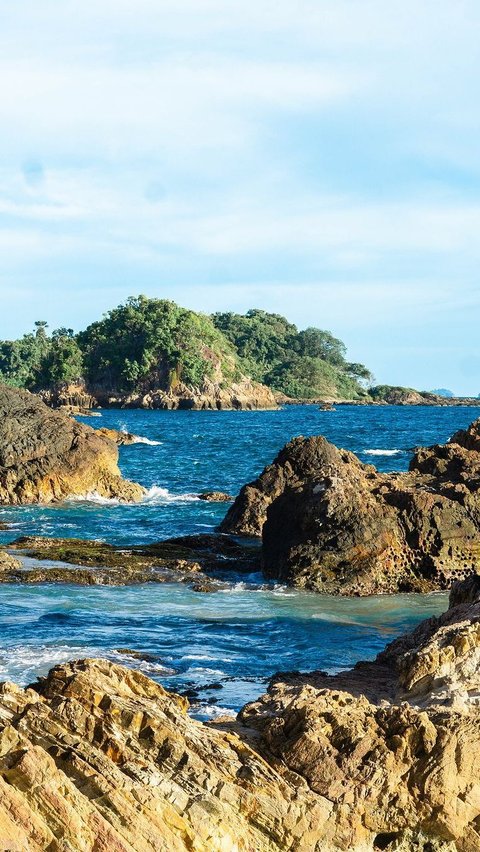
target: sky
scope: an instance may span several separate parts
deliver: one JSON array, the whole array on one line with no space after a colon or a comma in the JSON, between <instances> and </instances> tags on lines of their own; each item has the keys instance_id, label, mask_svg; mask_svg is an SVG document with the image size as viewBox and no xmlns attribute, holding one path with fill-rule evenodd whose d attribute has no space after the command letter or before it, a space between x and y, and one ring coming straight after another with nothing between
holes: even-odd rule
<instances>
[{"instance_id":1,"label":"sky","mask_svg":"<svg viewBox=\"0 0 480 852\"><path fill-rule=\"evenodd\" d=\"M284 314L299 326L317 325L345 340L350 360L366 363L378 381L427 389L447 387L459 394L480 394L479 275L480 237L480 3L476 0L181 0L0 0L0 338L13 338L29 330L37 319L78 330L130 296L144 293L207 312L258 307Z\"/></svg>"}]
</instances>

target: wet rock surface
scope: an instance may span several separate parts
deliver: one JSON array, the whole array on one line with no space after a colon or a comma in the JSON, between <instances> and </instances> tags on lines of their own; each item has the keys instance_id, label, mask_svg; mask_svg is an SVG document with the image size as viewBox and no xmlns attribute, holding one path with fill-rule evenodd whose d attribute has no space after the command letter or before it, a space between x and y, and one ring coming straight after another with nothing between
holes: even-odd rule
<instances>
[{"instance_id":1,"label":"wet rock surface","mask_svg":"<svg viewBox=\"0 0 480 852\"><path fill-rule=\"evenodd\" d=\"M40 537L21 537L8 545L8 549L28 558L26 565L5 551L0 551L0 583L74 583L80 585L130 585L151 582L187 582L195 591L210 592L223 588L233 572L251 572L260 569L260 553L256 546L243 546L227 536L200 535L181 537L147 545L128 548L96 541L75 539L56 539ZM30 560L37 560L41 563L32 564ZM43 568L41 561L49 562Z\"/></svg>"},{"instance_id":2,"label":"wet rock surface","mask_svg":"<svg viewBox=\"0 0 480 852\"><path fill-rule=\"evenodd\" d=\"M416 449L408 473L381 474L373 466L362 464L353 453L337 448L322 437L296 438L284 447L273 463L266 468L258 479L243 488L219 528L226 533L262 536L263 562L266 575L302 587L328 593L354 595L447 589L454 582L480 570L480 421L476 421L464 432L457 433L447 444Z\"/></svg>"},{"instance_id":3,"label":"wet rock surface","mask_svg":"<svg viewBox=\"0 0 480 852\"><path fill-rule=\"evenodd\" d=\"M453 592L451 609L438 618L431 618L386 648L377 660L331 677L321 673L277 675L262 697L243 708L237 720L224 718L207 725L189 719L187 698L169 693L143 674L103 660L87 659L57 666L34 686L23 690L11 683L0 685L0 848L14 850L154 852L165 850L290 852L373 852L379 848L395 852L476 852L480 846L480 711L478 663L480 648L480 585L469 580ZM220 684L210 684L213 694Z\"/></svg>"},{"instance_id":4,"label":"wet rock surface","mask_svg":"<svg viewBox=\"0 0 480 852\"><path fill-rule=\"evenodd\" d=\"M143 496L144 490L141 486L123 479L118 468L118 451L114 442L87 426L76 422L63 413L51 410L36 396L28 392L0 385L0 414L2 425L0 432L0 503L9 504L47 503L94 491L102 497L115 498L126 501L138 501Z\"/></svg>"}]
</instances>

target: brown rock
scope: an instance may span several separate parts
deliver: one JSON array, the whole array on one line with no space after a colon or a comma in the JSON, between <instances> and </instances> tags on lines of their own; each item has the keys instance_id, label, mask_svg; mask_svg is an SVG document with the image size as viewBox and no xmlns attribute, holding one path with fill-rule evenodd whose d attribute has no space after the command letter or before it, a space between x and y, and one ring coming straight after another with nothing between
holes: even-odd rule
<instances>
[{"instance_id":1,"label":"brown rock","mask_svg":"<svg viewBox=\"0 0 480 852\"><path fill-rule=\"evenodd\" d=\"M199 494L198 496L200 500L211 502L228 502L233 501L234 498L230 495L226 493L218 491L207 491Z\"/></svg>"},{"instance_id":2,"label":"brown rock","mask_svg":"<svg viewBox=\"0 0 480 852\"><path fill-rule=\"evenodd\" d=\"M97 433L111 440L118 445L130 445L136 443L138 440L137 436L130 433L104 427L100 427L97 431Z\"/></svg>"},{"instance_id":3,"label":"brown rock","mask_svg":"<svg viewBox=\"0 0 480 852\"><path fill-rule=\"evenodd\" d=\"M0 433L0 504L46 503L72 496L95 492L104 497L132 501L140 500L145 491L141 486L123 479L118 468L118 451L114 443L89 427L74 421L65 414L51 410L36 396L21 390L0 386L0 412L2 425Z\"/></svg>"},{"instance_id":4,"label":"brown rock","mask_svg":"<svg viewBox=\"0 0 480 852\"><path fill-rule=\"evenodd\" d=\"M321 437L297 438L290 442L256 480L243 488L221 525L221 531L243 535L262 535L264 571L267 575L300 586L328 593L357 595L401 591L424 591L449 588L453 582L480 570L480 421L476 421L465 433L457 434L447 445L417 449L408 474L379 474L372 465L363 465L354 454L337 448Z\"/></svg>"}]
</instances>

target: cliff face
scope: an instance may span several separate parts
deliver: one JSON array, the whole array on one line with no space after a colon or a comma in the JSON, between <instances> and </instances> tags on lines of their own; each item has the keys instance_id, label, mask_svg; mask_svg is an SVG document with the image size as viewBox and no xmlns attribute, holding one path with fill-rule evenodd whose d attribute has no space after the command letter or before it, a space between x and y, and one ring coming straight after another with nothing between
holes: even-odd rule
<instances>
[{"instance_id":1,"label":"cliff face","mask_svg":"<svg viewBox=\"0 0 480 852\"><path fill-rule=\"evenodd\" d=\"M222 532L262 536L264 568L268 576L319 591L341 594L366 594L401 591L426 591L450 587L452 582L480 569L480 421L476 421L465 433L457 433L447 445L418 449L413 458L408 474L379 474L373 466L362 464L354 454L337 448L321 437L293 439L255 481L244 487L221 525Z\"/></svg>"},{"instance_id":2,"label":"cliff face","mask_svg":"<svg viewBox=\"0 0 480 852\"><path fill-rule=\"evenodd\" d=\"M480 725L478 660L480 653L480 581L475 577L454 592L451 609L440 618L427 620L414 631L391 644L373 663L363 663L332 678L319 673L278 677L263 697L244 708L238 719L205 726L188 718L186 700L167 692L140 673L100 660L85 660L58 666L34 688L24 690L9 683L0 686L0 848L36 852L153 852L179 850L202 852L285 852L373 852L382 848L394 852L476 852L480 847Z\"/></svg>"},{"instance_id":3,"label":"cliff face","mask_svg":"<svg viewBox=\"0 0 480 852\"><path fill-rule=\"evenodd\" d=\"M141 499L145 489L123 479L118 468L118 450L115 443L87 426L77 423L62 413L52 411L37 397L26 391L0 386L0 502L13 504L32 503L45 503L95 491L105 497L114 497L128 501Z\"/></svg>"},{"instance_id":4,"label":"cliff face","mask_svg":"<svg viewBox=\"0 0 480 852\"><path fill-rule=\"evenodd\" d=\"M216 381L207 379L198 387L190 387L180 382L170 389L148 386L129 393L121 393L103 386L87 386L83 383L74 385L62 385L39 394L43 401L53 408L75 410L91 409L99 407L157 409L162 410L187 409L194 410L240 410L273 409L278 407L273 392L263 384L252 381L244 376L234 382Z\"/></svg>"}]
</instances>

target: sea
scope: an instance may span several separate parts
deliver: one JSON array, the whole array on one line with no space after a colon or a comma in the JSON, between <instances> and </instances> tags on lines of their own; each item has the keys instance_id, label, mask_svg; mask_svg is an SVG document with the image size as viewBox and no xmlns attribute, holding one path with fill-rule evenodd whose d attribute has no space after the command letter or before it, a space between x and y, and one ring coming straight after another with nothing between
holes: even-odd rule
<instances>
[{"instance_id":1,"label":"sea","mask_svg":"<svg viewBox=\"0 0 480 852\"><path fill-rule=\"evenodd\" d=\"M56 664L85 657L103 657L140 670L169 689L189 695L192 716L204 720L235 714L242 705L264 693L271 676L279 672L322 670L333 674L363 659L372 659L390 641L425 618L442 612L448 604L446 594L374 596L365 598L338 598L297 590L265 580L253 571L232 576L226 587L212 593L196 592L181 584L153 584L125 587L58 585L0 585L0 679L29 685ZM136 434L139 442L119 448L122 474L147 488L143 502L130 506L90 493L54 506L0 507L0 521L10 526L0 533L2 545L24 535L96 539L124 546L158 541L172 536L214 532L229 504L200 501L197 495L205 490L219 490L234 495L263 469L291 437L321 434L383 471L406 470L415 447L442 442L476 418L477 409L466 407L370 407L343 405L330 412L311 406L290 406L274 411L175 411L103 410L97 418L78 418L94 428L103 426Z\"/></svg>"}]
</instances>

